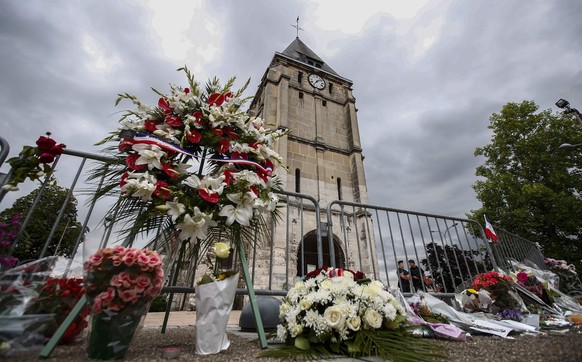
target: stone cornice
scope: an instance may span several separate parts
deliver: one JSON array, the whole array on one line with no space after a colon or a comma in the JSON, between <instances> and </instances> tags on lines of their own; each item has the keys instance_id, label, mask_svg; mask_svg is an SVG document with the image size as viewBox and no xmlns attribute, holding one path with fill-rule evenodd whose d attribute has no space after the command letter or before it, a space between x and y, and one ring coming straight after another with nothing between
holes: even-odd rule
<instances>
[{"instance_id":1,"label":"stone cornice","mask_svg":"<svg viewBox=\"0 0 582 362\"><path fill-rule=\"evenodd\" d=\"M358 147L354 147L349 150L342 149L337 147L330 146L324 143L306 139L301 137L295 136L289 133L287 136L288 141L293 141L304 144L309 145L317 149L321 149L326 151L330 151L349 156L355 153L362 153L362 149Z\"/></svg>"}]
</instances>

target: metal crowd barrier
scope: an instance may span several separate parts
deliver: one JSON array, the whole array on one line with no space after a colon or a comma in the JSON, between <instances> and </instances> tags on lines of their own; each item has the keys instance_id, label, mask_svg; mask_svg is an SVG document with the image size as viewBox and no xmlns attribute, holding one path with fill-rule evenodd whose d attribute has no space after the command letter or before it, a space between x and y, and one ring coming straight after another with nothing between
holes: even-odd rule
<instances>
[{"instance_id":1,"label":"metal crowd barrier","mask_svg":"<svg viewBox=\"0 0 582 362\"><path fill-rule=\"evenodd\" d=\"M532 263L543 271L548 269L544 262L544 257L539 248L535 243L514 234L499 227L495 227L496 235L497 233L499 239L497 242L492 244L492 247L495 258L500 268L506 271L513 271L515 268L515 264L511 261L516 261L522 263Z\"/></svg>"},{"instance_id":2,"label":"metal crowd barrier","mask_svg":"<svg viewBox=\"0 0 582 362\"><path fill-rule=\"evenodd\" d=\"M472 220L418 212L334 200L327 208L329 233L339 235L346 250L351 250L346 257L346 265L357 270L369 270L374 277L383 281L392 287L401 287L397 273L398 261L402 260L407 271L409 267L408 261L413 260L431 280L421 280L417 289L422 289L442 297L451 297L457 288L476 275L497 267L495 260L492 256L490 246L480 225ZM366 255L375 249L378 264L366 265ZM416 289L412 285L411 294ZM356 250L351 245L357 245ZM335 220L332 224L329 220Z\"/></svg>"}]
</instances>

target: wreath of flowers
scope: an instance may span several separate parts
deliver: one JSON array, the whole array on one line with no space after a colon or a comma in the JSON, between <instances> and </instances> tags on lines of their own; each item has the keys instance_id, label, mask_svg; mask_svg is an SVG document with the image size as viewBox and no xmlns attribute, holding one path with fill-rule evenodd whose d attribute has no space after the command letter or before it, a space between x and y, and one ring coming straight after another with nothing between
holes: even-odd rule
<instances>
[{"instance_id":1,"label":"wreath of flowers","mask_svg":"<svg viewBox=\"0 0 582 362\"><path fill-rule=\"evenodd\" d=\"M129 212L122 212L120 217L134 222L135 214L140 213L133 229L143 230L151 227L150 223L161 215L167 215L171 221L167 228L179 229L178 238L183 241L203 240L207 237L209 229L215 227L238 228L250 226L257 211L274 212L278 201L273 189L280 189L280 180L272 174L273 168L283 164L281 157L272 149L273 142L286 134L287 130L269 130L262 119L250 116L240 108L247 100L239 98L247 85L235 92L231 91L235 78L231 78L223 87L215 77L202 89L186 67L177 70L186 73L189 87L171 85L169 95L155 91L160 97L156 107L150 107L142 103L135 97L128 94L120 94L116 104L123 99L131 100L137 108L125 112L120 121L122 127L100 143L117 141L116 157L119 168L112 173L103 168L95 173L97 177L108 174L110 180L118 180L122 195L122 206ZM104 191L112 191L118 184L110 184Z\"/></svg>"}]
</instances>

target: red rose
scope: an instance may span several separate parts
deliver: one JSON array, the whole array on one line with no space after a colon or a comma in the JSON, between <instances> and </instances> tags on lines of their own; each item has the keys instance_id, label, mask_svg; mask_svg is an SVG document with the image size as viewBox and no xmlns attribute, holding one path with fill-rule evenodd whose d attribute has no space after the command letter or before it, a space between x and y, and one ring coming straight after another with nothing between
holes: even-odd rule
<instances>
[{"instance_id":1,"label":"red rose","mask_svg":"<svg viewBox=\"0 0 582 362\"><path fill-rule=\"evenodd\" d=\"M54 155L61 155L63 152L63 148L67 147L63 144L59 144L54 146L48 151Z\"/></svg>"},{"instance_id":2,"label":"red rose","mask_svg":"<svg viewBox=\"0 0 582 362\"><path fill-rule=\"evenodd\" d=\"M44 150L44 151L49 150L54 146L56 145L56 141L48 137L42 136L40 136L36 142L37 145L39 149Z\"/></svg>"},{"instance_id":3,"label":"red rose","mask_svg":"<svg viewBox=\"0 0 582 362\"><path fill-rule=\"evenodd\" d=\"M55 155L51 153L47 152L43 152L39 157L39 162L42 163L46 164L51 163L54 161L55 157Z\"/></svg>"}]
</instances>

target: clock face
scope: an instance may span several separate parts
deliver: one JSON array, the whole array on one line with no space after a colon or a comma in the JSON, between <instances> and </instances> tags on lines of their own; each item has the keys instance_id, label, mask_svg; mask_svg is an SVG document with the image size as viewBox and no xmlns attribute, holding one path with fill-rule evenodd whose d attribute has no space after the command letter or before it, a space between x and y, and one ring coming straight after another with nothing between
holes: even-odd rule
<instances>
[{"instance_id":1,"label":"clock face","mask_svg":"<svg viewBox=\"0 0 582 362\"><path fill-rule=\"evenodd\" d=\"M314 87L320 90L324 89L325 87L325 82L323 78L316 74L310 74L308 78L309 83Z\"/></svg>"}]
</instances>

